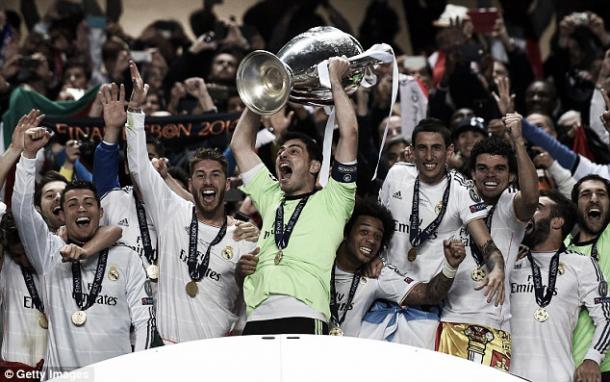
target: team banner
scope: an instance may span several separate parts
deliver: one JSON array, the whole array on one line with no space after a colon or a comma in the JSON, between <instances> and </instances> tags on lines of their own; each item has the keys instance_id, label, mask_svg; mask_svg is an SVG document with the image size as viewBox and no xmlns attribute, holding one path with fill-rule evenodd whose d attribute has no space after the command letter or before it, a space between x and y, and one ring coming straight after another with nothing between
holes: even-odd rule
<instances>
[{"instance_id":1,"label":"team banner","mask_svg":"<svg viewBox=\"0 0 610 382\"><path fill-rule=\"evenodd\" d=\"M158 139L166 146L181 146L195 144L214 139L225 142L229 132L234 130L239 119L240 113L232 113L228 114L213 114L155 117L145 117L145 128L147 135ZM104 132L104 118L58 117L46 117L41 124L53 131L54 137L58 142L63 143L69 140L79 140L83 142L98 142L102 140Z\"/></svg>"}]
</instances>

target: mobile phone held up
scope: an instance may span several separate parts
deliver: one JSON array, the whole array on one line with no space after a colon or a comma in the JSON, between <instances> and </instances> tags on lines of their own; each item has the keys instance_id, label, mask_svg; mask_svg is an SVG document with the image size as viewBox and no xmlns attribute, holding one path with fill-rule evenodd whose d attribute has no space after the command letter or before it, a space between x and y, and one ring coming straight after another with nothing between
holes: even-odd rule
<instances>
[{"instance_id":1,"label":"mobile phone held up","mask_svg":"<svg viewBox=\"0 0 610 382\"><path fill-rule=\"evenodd\" d=\"M131 51L130 55L134 62L139 63L150 63L152 60L152 53L149 51Z\"/></svg>"},{"instance_id":2,"label":"mobile phone held up","mask_svg":"<svg viewBox=\"0 0 610 382\"><path fill-rule=\"evenodd\" d=\"M496 20L498 19L499 15L497 8L480 8L476 9L469 9L467 13L471 20L473 27L475 33L489 33L493 32Z\"/></svg>"}]
</instances>

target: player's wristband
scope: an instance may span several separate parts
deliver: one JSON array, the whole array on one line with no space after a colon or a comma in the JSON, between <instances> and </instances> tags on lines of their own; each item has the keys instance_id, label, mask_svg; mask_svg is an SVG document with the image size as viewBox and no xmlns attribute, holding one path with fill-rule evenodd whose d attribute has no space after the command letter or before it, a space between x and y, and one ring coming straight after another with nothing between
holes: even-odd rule
<instances>
[{"instance_id":1,"label":"player's wristband","mask_svg":"<svg viewBox=\"0 0 610 382\"><path fill-rule=\"evenodd\" d=\"M446 259L444 259L443 263L442 274L446 277L450 279L453 279L455 276L457 272L458 268L454 268L448 263Z\"/></svg>"}]
</instances>

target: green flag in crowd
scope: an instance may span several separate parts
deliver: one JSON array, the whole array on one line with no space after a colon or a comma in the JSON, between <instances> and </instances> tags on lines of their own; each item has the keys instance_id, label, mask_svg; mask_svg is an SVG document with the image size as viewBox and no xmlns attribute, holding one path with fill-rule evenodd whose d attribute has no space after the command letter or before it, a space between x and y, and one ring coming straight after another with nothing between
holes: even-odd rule
<instances>
[{"instance_id":1,"label":"green flag in crowd","mask_svg":"<svg viewBox=\"0 0 610 382\"><path fill-rule=\"evenodd\" d=\"M100 86L98 85L88 90L78 101L53 101L33 90L28 90L23 87L19 87L12 92L9 103L9 108L2 117L3 125L3 140L5 149L10 143L13 131L19 118L35 108L39 109L47 116L61 116L72 117L79 116L83 113L87 112L90 104L94 101Z\"/></svg>"}]
</instances>

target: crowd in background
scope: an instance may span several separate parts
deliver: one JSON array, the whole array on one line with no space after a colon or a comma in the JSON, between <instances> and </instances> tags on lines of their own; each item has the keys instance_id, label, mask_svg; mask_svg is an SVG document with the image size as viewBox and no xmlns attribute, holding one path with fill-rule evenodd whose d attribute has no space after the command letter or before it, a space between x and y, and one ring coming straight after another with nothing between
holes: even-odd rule
<instances>
[{"instance_id":1,"label":"crowd in background","mask_svg":"<svg viewBox=\"0 0 610 382\"><path fill-rule=\"evenodd\" d=\"M188 25L159 17L135 37L124 32L121 0L107 0L104 12L95 1L54 0L42 16L34 0L20 0L20 10L0 9L0 112L10 112L11 96L16 89L26 88L55 101L76 101L85 97L92 98L80 117L103 117L103 93L96 90L105 83L125 84L125 95L132 92L129 61L136 61L144 82L149 85L143 109L146 116L170 116L241 113L245 107L236 90L236 69L249 52L261 48L275 53L294 36L329 20L331 25L355 36L365 49L380 41L393 46L400 73L415 78L427 100L427 116L439 119L450 129L455 151L447 163L470 178L470 157L474 145L488 136L504 137L507 131L501 117L516 112L539 131L524 130L529 154L536 166L540 190L556 189L570 197L574 183L570 176L583 161L604 165L610 164L610 128L600 118L605 108L605 91L610 90L610 4L602 1L499 1L501 11L490 30L482 31L470 20L465 8L447 5L447 1L402 1L403 9L394 9L384 0L364 1L366 9L362 24L356 28L327 0L282 1L263 0L250 7L240 19L221 20L215 12L218 1L205 0L202 8L192 11ZM409 160L410 137L403 133L405 115L401 116L398 104L388 118L392 85L392 65L378 65L376 86L360 89L351 96L358 120L358 196L377 196L387 171L397 162ZM69 179L91 180L93 150L86 150L88 142L51 140L38 166L40 178L46 170L56 170ZM323 108L290 103L279 113L260 119L260 126L278 138L287 131L303 132L321 143L327 116ZM154 157L169 157L168 170L185 190L188 182L186 162L195 151L171 152L160 141L150 140ZM236 189L241 183L238 171L229 160L233 191L226 195L230 211L260 223L255 206ZM396 42L400 26L398 12L405 12L413 53L406 55ZM273 139L256 149L266 166L273 170L279 142ZM555 16L556 23L548 57L541 59L539 40ZM204 141L203 144L227 151L231 130L224 141ZM382 158L377 178L372 180L380 149ZM121 186L131 183L128 176L121 176ZM5 136L9 135L15 127L4 125ZM386 126L388 130L384 146L380 148ZM187 37L187 27L197 39Z\"/></svg>"}]
</instances>

